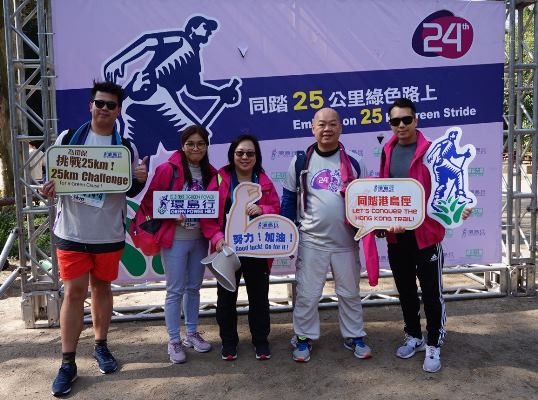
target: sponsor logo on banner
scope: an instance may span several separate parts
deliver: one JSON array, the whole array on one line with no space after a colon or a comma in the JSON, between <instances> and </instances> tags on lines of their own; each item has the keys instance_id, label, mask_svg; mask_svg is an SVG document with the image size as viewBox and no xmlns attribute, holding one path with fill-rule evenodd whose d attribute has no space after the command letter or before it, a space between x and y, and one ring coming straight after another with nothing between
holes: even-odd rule
<instances>
[{"instance_id":1,"label":"sponsor logo on banner","mask_svg":"<svg viewBox=\"0 0 538 400\"><path fill-rule=\"evenodd\" d=\"M486 190L484 189L471 189L472 193L477 197L485 197L486 195Z\"/></svg>"},{"instance_id":2,"label":"sponsor logo on banner","mask_svg":"<svg viewBox=\"0 0 538 400\"><path fill-rule=\"evenodd\" d=\"M453 13L447 10L441 10L427 16L418 26L415 31L412 40L412 46L415 52L420 55L426 57L443 57L451 59L456 59L465 55L469 50L473 42L473 28L470 22L463 18L455 16Z\"/></svg>"},{"instance_id":3,"label":"sponsor logo on banner","mask_svg":"<svg viewBox=\"0 0 538 400\"><path fill-rule=\"evenodd\" d=\"M292 158L296 153L296 151L285 150L281 150L273 149L271 153L271 160L273 160L283 158Z\"/></svg>"},{"instance_id":4,"label":"sponsor logo on banner","mask_svg":"<svg viewBox=\"0 0 538 400\"><path fill-rule=\"evenodd\" d=\"M447 128L445 134L431 144L423 160L430 173L432 187L427 206L429 216L439 222L445 227L455 228L463 223L461 216L465 207L474 207L477 203L476 198L469 188L468 168L476 154L474 146L470 144L463 146L459 145L462 134L462 129L458 127Z\"/></svg>"},{"instance_id":5,"label":"sponsor logo on banner","mask_svg":"<svg viewBox=\"0 0 538 400\"><path fill-rule=\"evenodd\" d=\"M477 207L476 207L472 209L472 214L471 212L472 217L482 217L483 215L483 208Z\"/></svg>"},{"instance_id":6,"label":"sponsor logo on banner","mask_svg":"<svg viewBox=\"0 0 538 400\"><path fill-rule=\"evenodd\" d=\"M168 151L177 148L177 136L187 126L194 124L205 126L212 137L211 126L226 108L235 108L241 101L241 78L234 77L220 87L203 80L204 68L203 48L209 43L220 27L219 20L199 14L186 18L183 29L143 32L135 39L113 54L103 63L102 72L105 79L122 85L124 89L124 98L122 106L122 118L123 136L134 140L139 148L143 148L145 154L155 154L159 144L149 132L161 132L160 141ZM200 107L198 103L203 103L206 107Z\"/></svg>"},{"instance_id":7,"label":"sponsor logo on banner","mask_svg":"<svg viewBox=\"0 0 538 400\"><path fill-rule=\"evenodd\" d=\"M272 172L271 175L271 180L275 183L280 183L284 181L286 177L287 173L286 171L281 171L277 172Z\"/></svg>"},{"instance_id":8,"label":"sponsor logo on banner","mask_svg":"<svg viewBox=\"0 0 538 400\"><path fill-rule=\"evenodd\" d=\"M461 238L474 237L482 237L486 236L486 229L483 228L479 229L468 229L466 228L462 230Z\"/></svg>"},{"instance_id":9,"label":"sponsor logo on banner","mask_svg":"<svg viewBox=\"0 0 538 400\"><path fill-rule=\"evenodd\" d=\"M473 168L469 168L468 172L470 176L484 176L485 169L482 167L475 167Z\"/></svg>"},{"instance_id":10,"label":"sponsor logo on banner","mask_svg":"<svg viewBox=\"0 0 538 400\"><path fill-rule=\"evenodd\" d=\"M483 254L483 249L479 248L476 248L472 249L466 249L466 253L465 253L467 257L477 258L481 258Z\"/></svg>"}]
</instances>

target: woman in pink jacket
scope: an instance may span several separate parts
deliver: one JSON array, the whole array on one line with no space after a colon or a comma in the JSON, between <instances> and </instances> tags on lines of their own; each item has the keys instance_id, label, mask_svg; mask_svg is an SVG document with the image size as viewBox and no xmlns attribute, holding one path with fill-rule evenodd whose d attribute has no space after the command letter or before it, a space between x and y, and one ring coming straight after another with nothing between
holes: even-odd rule
<instances>
[{"instance_id":1,"label":"woman in pink jacket","mask_svg":"<svg viewBox=\"0 0 538 400\"><path fill-rule=\"evenodd\" d=\"M250 204L246 211L249 216L254 217L259 215L273 213L278 214L280 210L279 199L273 184L262 168L262 156L257 138L251 135L241 135L232 142L228 151L229 164L220 169L209 185L208 190L219 190L219 219L201 219L201 226L203 235L211 241L212 251L221 251L225 244L224 233L226 222L226 215L229 211L234 200L232 196L235 188L240 182L252 182L260 184L262 191L262 198L255 204ZM271 356L268 340L270 329L269 304L268 298L269 284L269 276L272 260L248 257L240 257L241 267L236 274L237 285L243 274L247 290L249 305L248 321L257 360L268 360ZM216 314L222 342L222 360L233 360L237 358L237 347L239 340L237 329L237 315L236 306L238 291L230 292L218 284L217 291L218 296Z\"/></svg>"},{"instance_id":2,"label":"woman in pink jacket","mask_svg":"<svg viewBox=\"0 0 538 400\"><path fill-rule=\"evenodd\" d=\"M202 283L205 268L200 261L207 255L208 243L201 233L199 220L187 218L183 215L176 219L165 219L156 235L158 241L161 246L161 257L165 272L166 280L165 319L169 337L168 351L171 363L182 363L186 361L184 346L193 348L198 352L207 352L211 350L211 344L206 342L197 330L200 299L199 291ZM173 153L167 161L158 167L140 206L144 208L146 215L153 215L153 191L196 191L205 190L216 171L209 163L207 151L209 140L207 130L200 126L193 125L186 128L181 135L181 149ZM180 337L180 325L182 304L185 317L186 335L182 341Z\"/></svg>"}]
</instances>

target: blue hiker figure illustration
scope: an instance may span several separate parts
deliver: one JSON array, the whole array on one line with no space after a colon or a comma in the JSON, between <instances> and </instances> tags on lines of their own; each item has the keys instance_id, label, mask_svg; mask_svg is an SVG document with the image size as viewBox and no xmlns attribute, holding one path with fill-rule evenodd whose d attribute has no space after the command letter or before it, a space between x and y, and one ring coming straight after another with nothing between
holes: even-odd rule
<instances>
[{"instance_id":1,"label":"blue hiker figure illustration","mask_svg":"<svg viewBox=\"0 0 538 400\"><path fill-rule=\"evenodd\" d=\"M469 163L473 157L472 147L466 146L465 152L458 152L464 149L458 146L461 129L457 128L453 128L444 139L435 142L426 156L426 161L433 166L434 177L437 185L433 199L430 205L435 211L440 211L436 205L439 200L450 198L452 196L458 198L458 204L473 204L475 201L473 197L469 195L465 178L464 168L468 159ZM451 180L452 185L447 192Z\"/></svg>"},{"instance_id":2,"label":"blue hiker figure illustration","mask_svg":"<svg viewBox=\"0 0 538 400\"><path fill-rule=\"evenodd\" d=\"M224 108L236 106L241 100L240 86L241 80L233 77L226 85L216 86L203 80L203 60L201 56L202 47L208 44L213 34L219 27L218 21L199 15L188 18L183 31L175 30L155 32L146 32L120 50L106 61L103 67L103 73L106 80L117 82L121 80L125 82L125 98L122 111L122 135L133 140L145 154L155 154L159 142L157 137L166 149L176 149L177 135L187 126L195 124L209 128ZM202 100L203 106L193 105L193 100ZM129 64L133 64L134 70L126 74ZM194 111L195 106L198 112Z\"/></svg>"}]
</instances>

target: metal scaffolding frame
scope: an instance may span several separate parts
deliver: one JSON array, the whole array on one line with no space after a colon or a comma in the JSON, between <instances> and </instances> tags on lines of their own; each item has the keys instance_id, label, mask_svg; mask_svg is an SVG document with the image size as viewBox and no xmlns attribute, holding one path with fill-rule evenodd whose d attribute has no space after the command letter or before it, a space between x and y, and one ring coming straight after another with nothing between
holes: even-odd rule
<instances>
[{"instance_id":1,"label":"metal scaffolding frame","mask_svg":"<svg viewBox=\"0 0 538 400\"><path fill-rule=\"evenodd\" d=\"M39 248L38 238L49 230L54 217L54 203L42 197L37 190L38 185L32 181L30 170L31 159L28 150L28 141L43 140L40 150L45 150L53 141L57 134L52 24L50 0L3 0L11 131L15 177L15 193L20 265L16 272L21 278L23 320L28 328L44 325L52 326L58 323L62 289L58 274L56 255L51 248ZM506 0L506 25L508 44L505 73L505 131L504 152L507 156L505 162L507 177L503 182L503 246L504 264L489 266L471 265L445 269L444 274L463 274L474 284L445 289L446 299L461 299L494 297L508 295L534 295L535 290L536 226L537 200L537 170L532 155L538 153L538 139L536 133L538 110L537 96L536 1L526 0ZM151 319L162 318L162 305L135 307L118 307L114 309L113 320ZM289 284L288 298L270 300L272 311L291 311L293 294L293 278L273 277L270 283ZM365 305L398 303L397 293L392 291L362 293ZM114 286L113 292L163 290L164 286L156 282L126 287ZM333 307L336 303L334 296L323 296L319 307ZM201 315L213 313L214 303L202 304ZM214 287L215 281L205 281L204 287ZM246 311L246 304L239 304L240 313ZM391 277L390 271L381 274L382 278ZM37 35L32 37L36 24ZM523 40L530 41L531 47Z\"/></svg>"},{"instance_id":2,"label":"metal scaffolding frame","mask_svg":"<svg viewBox=\"0 0 538 400\"><path fill-rule=\"evenodd\" d=\"M506 125L504 151L506 158L506 178L503 182L503 197L506 222L504 226L504 251L506 263L511 268L511 292L515 295L535 295L536 227L537 199L537 177L536 162L533 156L538 154L538 140L536 132L538 125L538 102L537 49L536 45L538 32L536 25L536 1L526 0L509 0L507 4L508 53L506 58L508 62L505 69L505 109L507 113L504 120Z\"/></svg>"}]
</instances>

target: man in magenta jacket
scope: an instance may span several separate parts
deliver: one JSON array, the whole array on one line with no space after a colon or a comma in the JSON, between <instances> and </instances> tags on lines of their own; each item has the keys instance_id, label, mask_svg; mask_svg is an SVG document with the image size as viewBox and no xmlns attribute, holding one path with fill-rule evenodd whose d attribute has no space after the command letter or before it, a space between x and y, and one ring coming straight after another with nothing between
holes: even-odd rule
<instances>
[{"instance_id":1,"label":"man in magenta jacket","mask_svg":"<svg viewBox=\"0 0 538 400\"><path fill-rule=\"evenodd\" d=\"M442 293L442 271L444 258L441 243L446 232L441 224L426 215L423 223L414 230L406 230L400 226L394 226L379 235L387 237L389 262L400 298L404 321L405 343L396 350L397 357L406 359L421 351L427 351L422 369L427 372L437 372L441 369L440 348L446 335L445 324L446 320L445 305ZM426 200L431 194L431 182L429 170L423 162L423 157L431 143L417 128L418 121L414 104L410 99L402 98L395 101L389 108L389 121L393 135L383 148L380 169L380 178L412 178L420 182L424 188ZM427 339L423 339L420 322L420 303L416 281L417 276L419 280L427 323ZM472 209L466 208L462 215L463 219L468 218Z\"/></svg>"}]
</instances>

